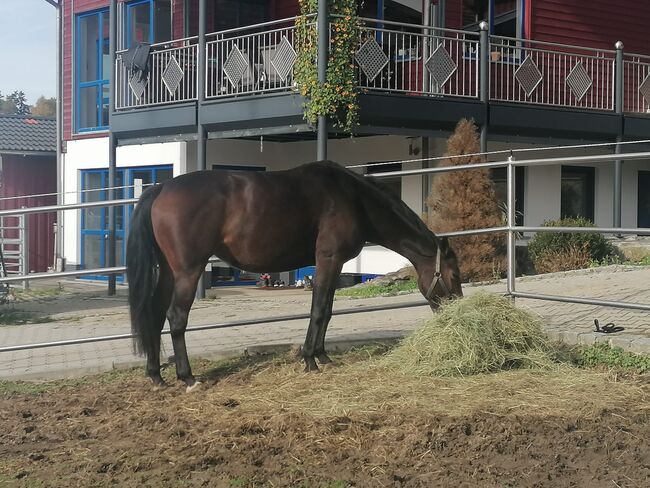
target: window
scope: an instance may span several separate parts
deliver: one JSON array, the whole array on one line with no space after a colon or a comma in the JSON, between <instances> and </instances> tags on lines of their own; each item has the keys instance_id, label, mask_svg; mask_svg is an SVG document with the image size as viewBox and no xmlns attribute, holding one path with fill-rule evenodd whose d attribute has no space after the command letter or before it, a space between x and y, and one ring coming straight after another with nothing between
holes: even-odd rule
<instances>
[{"instance_id":1,"label":"window","mask_svg":"<svg viewBox=\"0 0 650 488\"><path fill-rule=\"evenodd\" d=\"M269 20L269 2L265 0L214 0L214 27L215 31L219 31L239 27L253 25L265 22Z\"/></svg>"},{"instance_id":2,"label":"window","mask_svg":"<svg viewBox=\"0 0 650 488\"><path fill-rule=\"evenodd\" d=\"M595 168L591 167L571 166L563 166L561 180L561 218L571 218L582 217L594 222L595 177Z\"/></svg>"},{"instance_id":3,"label":"window","mask_svg":"<svg viewBox=\"0 0 650 488\"><path fill-rule=\"evenodd\" d=\"M376 180L387 189L389 194L391 194L400 199L402 195L402 182L400 176L394 177L380 178ZM367 167L367 174L378 174L382 173L402 170L402 163L392 163L388 164L372 165Z\"/></svg>"},{"instance_id":4,"label":"window","mask_svg":"<svg viewBox=\"0 0 650 488\"><path fill-rule=\"evenodd\" d=\"M108 253L109 249L107 240L109 225L107 207L94 207L81 210L80 251L81 264L84 269L92 269L106 267L108 263ZM116 182L115 199L134 198L136 189L152 183L159 183L172 178L172 166L157 166L155 167L119 169L116 172ZM82 202L91 202L108 200L108 169L81 170ZM116 262L118 266L124 265L125 239L134 205L115 207L116 217ZM105 279L105 276L90 276L89 279ZM126 184L131 186L128 188L122 188ZM123 277L117 277L121 281Z\"/></svg>"},{"instance_id":5,"label":"window","mask_svg":"<svg viewBox=\"0 0 650 488\"><path fill-rule=\"evenodd\" d=\"M525 171L525 167L515 167L515 225L520 226L524 226L524 197ZM494 168L492 171L492 178L495 188L495 195L500 209L507 215L507 168Z\"/></svg>"},{"instance_id":6,"label":"window","mask_svg":"<svg viewBox=\"0 0 650 488\"><path fill-rule=\"evenodd\" d=\"M498 36L523 38L523 4L522 0L463 0L463 23L464 29L469 30L478 31L478 25L483 20L489 21L490 33Z\"/></svg>"},{"instance_id":7,"label":"window","mask_svg":"<svg viewBox=\"0 0 650 488\"><path fill-rule=\"evenodd\" d=\"M168 41L172 39L172 15L171 0L138 0L126 4L126 37L127 47L130 47L139 42L152 43L150 44Z\"/></svg>"},{"instance_id":8,"label":"window","mask_svg":"<svg viewBox=\"0 0 650 488\"><path fill-rule=\"evenodd\" d=\"M111 68L110 64L109 41L109 16L107 8L99 11L78 15L76 25L76 103L75 126L77 132L83 132L108 129L109 101L109 77Z\"/></svg>"}]
</instances>

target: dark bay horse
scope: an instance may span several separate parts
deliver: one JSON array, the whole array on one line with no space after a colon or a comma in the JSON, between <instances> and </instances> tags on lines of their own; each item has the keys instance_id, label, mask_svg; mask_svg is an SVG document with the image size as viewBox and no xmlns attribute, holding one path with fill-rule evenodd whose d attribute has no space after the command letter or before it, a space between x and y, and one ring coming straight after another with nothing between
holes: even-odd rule
<instances>
[{"instance_id":1,"label":"dark bay horse","mask_svg":"<svg viewBox=\"0 0 650 488\"><path fill-rule=\"evenodd\" d=\"M147 356L147 374L157 386L163 384L160 374L160 338L165 319L169 320L178 380L185 381L189 391L197 383L190 369L184 336L198 281L213 254L235 267L253 272L277 272L316 265L310 321L302 354L308 371L318 371L315 358L322 364L331 362L325 351L324 342L337 281L344 263L358 255L367 241L381 245L406 257L416 268L420 290L434 309L441 297L462 295L457 259L448 242L435 236L406 204L391 195L380 184L331 162L307 164L291 170L272 172L206 171L188 173L148 189L142 194L133 214L127 247L127 270L132 328L136 350Z\"/></svg>"}]
</instances>

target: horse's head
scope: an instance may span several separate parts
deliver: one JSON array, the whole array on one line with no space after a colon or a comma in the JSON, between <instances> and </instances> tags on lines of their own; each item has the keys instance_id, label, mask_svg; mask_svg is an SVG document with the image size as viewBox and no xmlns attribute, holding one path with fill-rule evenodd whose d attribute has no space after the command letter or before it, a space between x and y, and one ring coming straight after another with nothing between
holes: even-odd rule
<instances>
[{"instance_id":1,"label":"horse's head","mask_svg":"<svg viewBox=\"0 0 650 488\"><path fill-rule=\"evenodd\" d=\"M418 285L421 292L434 310L439 307L440 300L444 298L462 297L462 291L458 263L456 255L450 246L447 238L441 238L438 247L435 258L431 262L419 266L418 273Z\"/></svg>"}]
</instances>

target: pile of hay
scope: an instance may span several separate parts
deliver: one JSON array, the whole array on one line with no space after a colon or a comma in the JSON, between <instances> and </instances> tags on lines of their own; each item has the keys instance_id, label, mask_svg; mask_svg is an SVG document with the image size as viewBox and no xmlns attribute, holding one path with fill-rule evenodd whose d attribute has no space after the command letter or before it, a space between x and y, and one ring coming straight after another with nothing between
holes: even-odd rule
<instances>
[{"instance_id":1,"label":"pile of hay","mask_svg":"<svg viewBox=\"0 0 650 488\"><path fill-rule=\"evenodd\" d=\"M446 304L434 317L408 337L383 360L385 366L392 370L411 374L443 376L470 375L519 368L548 367L553 364L554 353L550 344L542 331L540 318L532 313L516 306L509 298L482 292L469 297Z\"/></svg>"}]
</instances>

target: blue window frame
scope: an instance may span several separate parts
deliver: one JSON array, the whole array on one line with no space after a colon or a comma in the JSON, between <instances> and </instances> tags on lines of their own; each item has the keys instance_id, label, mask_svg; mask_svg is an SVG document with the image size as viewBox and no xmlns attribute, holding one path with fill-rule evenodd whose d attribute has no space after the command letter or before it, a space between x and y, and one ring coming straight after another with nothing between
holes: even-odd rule
<instances>
[{"instance_id":1,"label":"blue window frame","mask_svg":"<svg viewBox=\"0 0 650 488\"><path fill-rule=\"evenodd\" d=\"M108 129L109 101L109 77L111 68L109 46L109 17L108 8L76 15L76 40L75 56L76 62L75 85L75 126L76 132L88 132Z\"/></svg>"},{"instance_id":2,"label":"blue window frame","mask_svg":"<svg viewBox=\"0 0 650 488\"><path fill-rule=\"evenodd\" d=\"M108 233L109 225L107 208L96 207L82 210L81 219L80 242L80 261L82 268L89 269L106 267L108 263ZM131 198L135 195L133 186L136 182L144 186L165 181L173 177L172 165L126 168L116 170L116 186L130 185L128 188L116 188L116 199ZM103 169L81 171L82 202L108 200L108 169ZM124 265L124 259L126 248L126 237L134 205L115 207L116 215L116 262L118 266ZM107 276L88 276L87 279L100 279L105 280ZM118 276L118 281L123 281L123 276Z\"/></svg>"},{"instance_id":3,"label":"blue window frame","mask_svg":"<svg viewBox=\"0 0 650 488\"><path fill-rule=\"evenodd\" d=\"M136 0L125 4L126 12L125 20L126 22L126 44L127 48L138 42L150 43L151 44L171 40L172 35L171 16L171 0Z\"/></svg>"}]
</instances>

